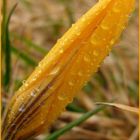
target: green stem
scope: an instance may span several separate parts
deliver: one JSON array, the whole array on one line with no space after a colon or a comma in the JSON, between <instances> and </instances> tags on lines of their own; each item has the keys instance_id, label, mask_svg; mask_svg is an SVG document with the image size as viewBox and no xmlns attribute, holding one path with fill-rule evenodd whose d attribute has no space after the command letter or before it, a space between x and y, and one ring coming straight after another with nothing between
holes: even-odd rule
<instances>
[{"instance_id":1,"label":"green stem","mask_svg":"<svg viewBox=\"0 0 140 140\"><path fill-rule=\"evenodd\" d=\"M4 19L7 21L4 21L5 26L3 27L5 27L3 33L4 35L3 42L2 46L3 44L4 46L3 45L5 52L5 68L4 81L4 85L6 89L7 93L8 92L10 80L11 68L11 49L10 44L9 29L9 25L11 17L15 9L16 9L17 3L12 7L12 8L7 19Z\"/></svg>"},{"instance_id":2,"label":"green stem","mask_svg":"<svg viewBox=\"0 0 140 140\"><path fill-rule=\"evenodd\" d=\"M107 106L104 105L100 105L100 106L96 108L96 109L86 113L78 119L70 123L63 128L55 132L43 140L55 140L60 136L68 131L74 127L80 124L86 120L93 115L96 114L102 110Z\"/></svg>"}]
</instances>

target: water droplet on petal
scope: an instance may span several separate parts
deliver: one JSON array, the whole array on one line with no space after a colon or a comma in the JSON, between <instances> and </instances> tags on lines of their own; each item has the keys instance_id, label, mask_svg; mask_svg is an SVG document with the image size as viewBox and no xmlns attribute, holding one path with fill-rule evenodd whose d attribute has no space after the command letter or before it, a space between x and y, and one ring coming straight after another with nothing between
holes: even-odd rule
<instances>
[{"instance_id":1,"label":"water droplet on petal","mask_svg":"<svg viewBox=\"0 0 140 140\"><path fill-rule=\"evenodd\" d=\"M33 97L35 97L36 96L35 91L32 91L30 95Z\"/></svg>"},{"instance_id":2,"label":"water droplet on petal","mask_svg":"<svg viewBox=\"0 0 140 140\"><path fill-rule=\"evenodd\" d=\"M53 69L49 74L50 75L54 75L58 73L60 69L61 68L57 67Z\"/></svg>"},{"instance_id":3,"label":"water droplet on petal","mask_svg":"<svg viewBox=\"0 0 140 140\"><path fill-rule=\"evenodd\" d=\"M32 81L36 81L36 78L33 78Z\"/></svg>"},{"instance_id":4,"label":"water droplet on petal","mask_svg":"<svg viewBox=\"0 0 140 140\"><path fill-rule=\"evenodd\" d=\"M84 60L85 62L89 62L91 60L86 56L84 56Z\"/></svg>"},{"instance_id":5,"label":"water droplet on petal","mask_svg":"<svg viewBox=\"0 0 140 140\"><path fill-rule=\"evenodd\" d=\"M19 112L24 112L25 111L24 106L25 105L21 105L20 109L19 107Z\"/></svg>"},{"instance_id":6,"label":"water droplet on petal","mask_svg":"<svg viewBox=\"0 0 140 140\"><path fill-rule=\"evenodd\" d=\"M71 86L73 86L75 84L71 81L70 81L67 83Z\"/></svg>"},{"instance_id":7,"label":"water droplet on petal","mask_svg":"<svg viewBox=\"0 0 140 140\"><path fill-rule=\"evenodd\" d=\"M42 65L41 61L38 65L38 67L41 67Z\"/></svg>"},{"instance_id":8,"label":"water droplet on petal","mask_svg":"<svg viewBox=\"0 0 140 140\"><path fill-rule=\"evenodd\" d=\"M59 52L62 54L64 52L63 48L62 50L61 48Z\"/></svg>"},{"instance_id":9,"label":"water droplet on petal","mask_svg":"<svg viewBox=\"0 0 140 140\"><path fill-rule=\"evenodd\" d=\"M116 40L111 40L110 45L114 45L115 41Z\"/></svg>"},{"instance_id":10,"label":"water droplet on petal","mask_svg":"<svg viewBox=\"0 0 140 140\"><path fill-rule=\"evenodd\" d=\"M75 27L76 32L79 28L78 26L75 26Z\"/></svg>"},{"instance_id":11,"label":"water droplet on petal","mask_svg":"<svg viewBox=\"0 0 140 140\"><path fill-rule=\"evenodd\" d=\"M78 26L75 26L75 31L77 36L79 36L81 33L81 31L80 31Z\"/></svg>"},{"instance_id":12,"label":"water droplet on petal","mask_svg":"<svg viewBox=\"0 0 140 140\"><path fill-rule=\"evenodd\" d=\"M78 76L82 76L83 74L80 70L78 73Z\"/></svg>"},{"instance_id":13,"label":"water droplet on petal","mask_svg":"<svg viewBox=\"0 0 140 140\"><path fill-rule=\"evenodd\" d=\"M72 24L72 26L73 28L75 24Z\"/></svg>"},{"instance_id":14,"label":"water droplet on petal","mask_svg":"<svg viewBox=\"0 0 140 140\"><path fill-rule=\"evenodd\" d=\"M61 95L62 96L58 96L58 100L61 100L62 101L66 99L66 97Z\"/></svg>"},{"instance_id":15,"label":"water droplet on petal","mask_svg":"<svg viewBox=\"0 0 140 140\"><path fill-rule=\"evenodd\" d=\"M71 39L70 41L71 43L74 42L74 39Z\"/></svg>"},{"instance_id":16,"label":"water droplet on petal","mask_svg":"<svg viewBox=\"0 0 140 140\"><path fill-rule=\"evenodd\" d=\"M84 17L80 20L83 22L87 21L86 20L86 18Z\"/></svg>"},{"instance_id":17,"label":"water droplet on petal","mask_svg":"<svg viewBox=\"0 0 140 140\"><path fill-rule=\"evenodd\" d=\"M96 37L92 37L91 40L91 44L96 45L99 43L99 42Z\"/></svg>"},{"instance_id":18,"label":"water droplet on petal","mask_svg":"<svg viewBox=\"0 0 140 140\"><path fill-rule=\"evenodd\" d=\"M26 83L23 85L26 87L28 87L28 84Z\"/></svg>"},{"instance_id":19,"label":"water droplet on petal","mask_svg":"<svg viewBox=\"0 0 140 140\"><path fill-rule=\"evenodd\" d=\"M109 26L104 24L101 24L101 28L104 30L108 30L109 28Z\"/></svg>"},{"instance_id":20,"label":"water droplet on petal","mask_svg":"<svg viewBox=\"0 0 140 140\"><path fill-rule=\"evenodd\" d=\"M39 69L38 74L41 74L42 72L42 70L40 70Z\"/></svg>"},{"instance_id":21,"label":"water droplet on petal","mask_svg":"<svg viewBox=\"0 0 140 140\"><path fill-rule=\"evenodd\" d=\"M93 55L97 57L99 54L95 49L93 52Z\"/></svg>"}]
</instances>

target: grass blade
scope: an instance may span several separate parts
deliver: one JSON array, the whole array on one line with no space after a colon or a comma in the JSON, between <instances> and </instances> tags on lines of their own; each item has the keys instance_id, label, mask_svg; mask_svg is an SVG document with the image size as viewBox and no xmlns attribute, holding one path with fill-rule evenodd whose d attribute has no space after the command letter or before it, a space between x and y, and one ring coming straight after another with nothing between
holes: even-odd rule
<instances>
[{"instance_id":1,"label":"grass blade","mask_svg":"<svg viewBox=\"0 0 140 140\"><path fill-rule=\"evenodd\" d=\"M14 37L19 40L27 46L32 48L41 53L41 54L45 54L48 53L48 50L42 47L41 47L30 40L24 37L14 33L11 33L11 37Z\"/></svg>"},{"instance_id":2,"label":"grass blade","mask_svg":"<svg viewBox=\"0 0 140 140\"><path fill-rule=\"evenodd\" d=\"M11 51L10 44L9 29L9 25L11 17L16 8L17 4L17 2L12 8L9 14L5 24L6 24L5 27L5 37L3 41L6 42L2 44L6 46L3 46L5 50L5 69L4 80L4 84L6 88L7 91L8 89L8 88L10 80L11 66Z\"/></svg>"},{"instance_id":3,"label":"grass blade","mask_svg":"<svg viewBox=\"0 0 140 140\"><path fill-rule=\"evenodd\" d=\"M76 112L87 112L82 108L73 103L70 103L67 107L68 110Z\"/></svg>"},{"instance_id":4,"label":"grass blade","mask_svg":"<svg viewBox=\"0 0 140 140\"><path fill-rule=\"evenodd\" d=\"M17 55L19 55L20 59L21 57L23 61L30 65L34 67L37 65L37 61L33 60L30 56L27 56L29 55L24 52L21 52L20 50L13 46L12 45L12 49L11 47L13 53Z\"/></svg>"},{"instance_id":5,"label":"grass blade","mask_svg":"<svg viewBox=\"0 0 140 140\"><path fill-rule=\"evenodd\" d=\"M81 117L79 119L72 122L67 125L63 128L55 132L43 140L55 140L60 136L68 131L74 127L80 124L86 120L93 115L96 114L101 111L105 108L105 105L102 105L96 108L96 109L86 113Z\"/></svg>"},{"instance_id":6,"label":"grass blade","mask_svg":"<svg viewBox=\"0 0 140 140\"><path fill-rule=\"evenodd\" d=\"M3 15L2 26L2 39L1 37L2 41L2 47L4 45L5 39L5 31L6 19L7 7L6 8L7 4L7 1L5 0L3 0L2 14Z\"/></svg>"},{"instance_id":7,"label":"grass blade","mask_svg":"<svg viewBox=\"0 0 140 140\"><path fill-rule=\"evenodd\" d=\"M128 111L136 114L139 114L139 109L134 107L129 106L117 103L109 103L103 102L99 102L96 104L106 105L118 108L122 110Z\"/></svg>"}]
</instances>

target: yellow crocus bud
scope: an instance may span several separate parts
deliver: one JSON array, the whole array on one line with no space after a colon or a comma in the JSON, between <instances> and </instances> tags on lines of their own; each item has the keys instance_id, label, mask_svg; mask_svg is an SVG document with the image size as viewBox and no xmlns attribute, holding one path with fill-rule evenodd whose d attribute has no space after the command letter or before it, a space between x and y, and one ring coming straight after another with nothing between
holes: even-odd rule
<instances>
[{"instance_id":1,"label":"yellow crocus bud","mask_svg":"<svg viewBox=\"0 0 140 140\"><path fill-rule=\"evenodd\" d=\"M128 18L134 7L135 0L101 0L84 15L66 32L62 38L58 40L56 44L39 64L31 75L27 80L16 93L10 102L7 108L7 113L3 121L3 125L2 140L20 140L32 137L41 133L45 130L49 128L52 123L56 120L59 115L65 108L67 104L71 102L84 85L90 78L92 74L96 72L101 63L111 50L113 46L118 39L121 33L124 29L129 18Z\"/></svg>"}]
</instances>

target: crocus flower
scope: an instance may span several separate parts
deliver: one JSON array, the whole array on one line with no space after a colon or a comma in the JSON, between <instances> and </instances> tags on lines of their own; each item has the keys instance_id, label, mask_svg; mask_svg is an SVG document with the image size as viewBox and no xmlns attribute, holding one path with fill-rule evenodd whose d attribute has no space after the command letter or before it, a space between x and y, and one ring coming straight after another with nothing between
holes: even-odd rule
<instances>
[{"instance_id":1,"label":"crocus flower","mask_svg":"<svg viewBox=\"0 0 140 140\"><path fill-rule=\"evenodd\" d=\"M100 65L109 53L111 51L112 47L119 38L121 33L124 29L129 18L130 14L134 8L134 4L135 0L99 0L99 2L84 15L66 32L62 38L58 40L56 44L39 64L34 71L26 81L21 87L15 94L11 100L7 108L7 112L3 122L2 139L5 140L20 140L32 137L37 135L48 129L52 123L56 120L59 115L65 108L68 103L70 103L77 94L89 79L90 79L91 75L97 71Z\"/></svg>"}]
</instances>

